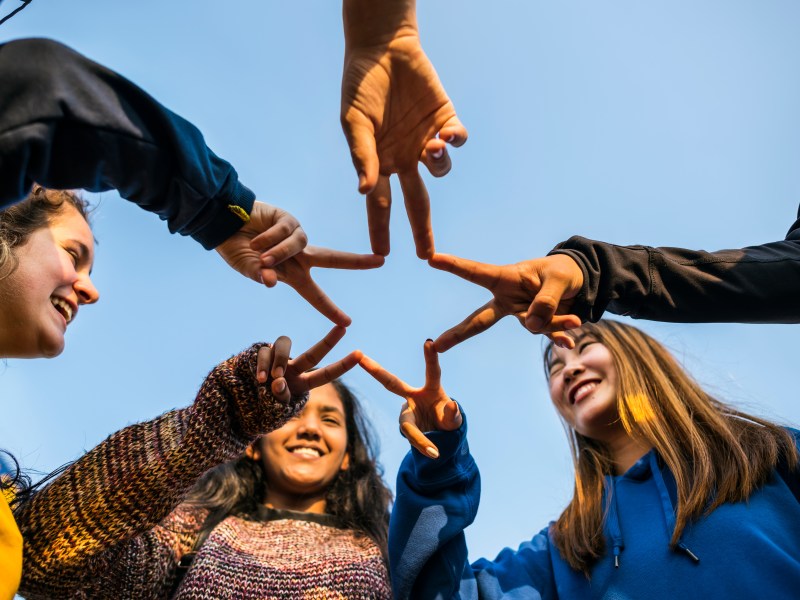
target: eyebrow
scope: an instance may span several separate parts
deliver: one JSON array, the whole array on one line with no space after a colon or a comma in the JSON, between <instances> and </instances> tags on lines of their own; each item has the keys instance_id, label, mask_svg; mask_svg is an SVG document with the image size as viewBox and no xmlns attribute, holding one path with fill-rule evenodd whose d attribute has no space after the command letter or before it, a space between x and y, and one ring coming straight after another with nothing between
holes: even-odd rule
<instances>
[{"instance_id":1,"label":"eyebrow","mask_svg":"<svg viewBox=\"0 0 800 600\"><path fill-rule=\"evenodd\" d=\"M332 413L330 412L336 413L344 417L344 412L337 407L329 405L322 405L318 410L322 413Z\"/></svg>"}]
</instances>

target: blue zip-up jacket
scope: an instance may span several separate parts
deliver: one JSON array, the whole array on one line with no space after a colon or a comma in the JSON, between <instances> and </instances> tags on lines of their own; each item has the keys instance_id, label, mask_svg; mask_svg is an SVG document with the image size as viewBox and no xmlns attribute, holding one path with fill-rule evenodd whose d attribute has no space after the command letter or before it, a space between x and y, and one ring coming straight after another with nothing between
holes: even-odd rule
<instances>
[{"instance_id":1,"label":"blue zip-up jacket","mask_svg":"<svg viewBox=\"0 0 800 600\"><path fill-rule=\"evenodd\" d=\"M482 559L470 564L463 531L476 517L480 494L479 471L468 449L466 417L461 428L453 432L434 432L427 434L440 450L440 458L434 461L413 449L405 459L398 474L397 492L390 523L389 553L394 592L398 600L500 599L509 600L563 600L595 598L627 600L716 598L788 600L800 598L800 503L778 472L745 503L728 503L686 527L677 548L669 548L675 521L676 488L674 478L652 450L621 476L609 476L605 527L606 553L592 569L590 580L570 567L555 548L547 527L515 550L506 547L493 561Z\"/></svg>"},{"instance_id":2,"label":"blue zip-up jacket","mask_svg":"<svg viewBox=\"0 0 800 600\"><path fill-rule=\"evenodd\" d=\"M168 110L130 81L59 43L43 39L24 39L0 45L0 210L19 201L29 192L34 182L57 189L83 188L94 192L117 189L121 196L158 215L167 222L171 232L191 236L207 249L215 248L242 227L244 221L238 215L251 213L255 194L240 183L234 167L215 155L206 145L200 131L186 120Z\"/></svg>"}]
</instances>

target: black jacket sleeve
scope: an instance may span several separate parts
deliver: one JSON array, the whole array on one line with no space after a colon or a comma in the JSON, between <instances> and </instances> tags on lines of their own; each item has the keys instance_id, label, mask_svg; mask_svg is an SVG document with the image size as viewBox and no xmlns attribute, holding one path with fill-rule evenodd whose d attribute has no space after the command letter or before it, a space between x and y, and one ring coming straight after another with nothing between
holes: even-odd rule
<instances>
[{"instance_id":1,"label":"black jacket sleeve","mask_svg":"<svg viewBox=\"0 0 800 600\"><path fill-rule=\"evenodd\" d=\"M656 248L644 246L618 246L575 236L555 247L551 254L557 253L569 255L581 266L585 283L573 308L583 320L597 321L606 310L616 314L657 321L688 322L800 323L800 218L797 219L784 240L740 249L711 252L672 248Z\"/></svg>"},{"instance_id":2,"label":"black jacket sleeve","mask_svg":"<svg viewBox=\"0 0 800 600\"><path fill-rule=\"evenodd\" d=\"M141 89L118 74L51 40L25 39L0 45L0 209L17 202L29 192L34 182L53 188L82 188L92 191L118 190L121 196L168 221L170 231L192 236L208 250L215 247L243 226L242 209L249 215L255 195L240 182L233 166L218 157L206 146L201 132L189 122L165 108Z\"/></svg>"}]
</instances>

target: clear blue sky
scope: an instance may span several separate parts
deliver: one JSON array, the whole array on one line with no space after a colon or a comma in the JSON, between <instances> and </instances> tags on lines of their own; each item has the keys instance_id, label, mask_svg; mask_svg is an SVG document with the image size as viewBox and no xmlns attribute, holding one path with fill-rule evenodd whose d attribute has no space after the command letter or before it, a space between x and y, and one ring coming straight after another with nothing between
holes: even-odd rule
<instances>
[{"instance_id":1,"label":"clear blue sky","mask_svg":"<svg viewBox=\"0 0 800 600\"><path fill-rule=\"evenodd\" d=\"M541 255L574 233L611 242L721 249L781 239L795 218L800 195L800 4L791 1L551 2L512 0L500 3L418 0L422 40L471 135L468 144L453 153L454 170L443 180L430 181L437 249L488 262L510 262ZM120 71L201 128L211 148L232 163L261 200L284 207L300 219L313 244L363 252L369 249L363 204L338 120L343 40L339 4L333 1L131 2L38 0L0 29L0 41L27 36L51 36ZM83 309L69 331L66 352L56 360L10 361L0 367L0 445L14 452L28 468L47 471L78 456L118 428L190 402L208 369L250 343L288 333L302 349L319 339L330 325L287 288L263 289L237 275L191 240L169 235L157 218L106 192L94 221L98 245L94 279L103 297L98 305ZM482 469L484 495L476 524L467 533L473 559L527 539L559 514L571 492L571 469L565 436L549 402L540 365L541 341L509 320L443 355L444 385L469 413L472 449ZM358 347L411 383L422 382L422 341L436 336L488 299L486 292L426 266L415 257L398 189L392 232L393 249L384 268L373 272L318 272L318 280L355 321L333 358ZM797 326L639 324L668 344L698 378L721 396L788 423L800 424L795 383ZM390 484L408 445L397 433L398 400L357 370L346 377L365 401L383 441L382 458ZM0 12L14 9L17 0L4 0Z\"/></svg>"}]
</instances>

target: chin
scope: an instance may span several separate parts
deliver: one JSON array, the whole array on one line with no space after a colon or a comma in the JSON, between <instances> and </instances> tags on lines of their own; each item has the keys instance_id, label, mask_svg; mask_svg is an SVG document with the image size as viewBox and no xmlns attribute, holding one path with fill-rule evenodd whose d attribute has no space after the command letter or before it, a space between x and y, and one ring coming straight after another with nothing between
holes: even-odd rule
<instances>
[{"instance_id":1,"label":"chin","mask_svg":"<svg viewBox=\"0 0 800 600\"><path fill-rule=\"evenodd\" d=\"M50 340L46 343L42 344L38 355L43 358L53 358L62 354L65 348L65 341L63 337L58 340Z\"/></svg>"}]
</instances>

